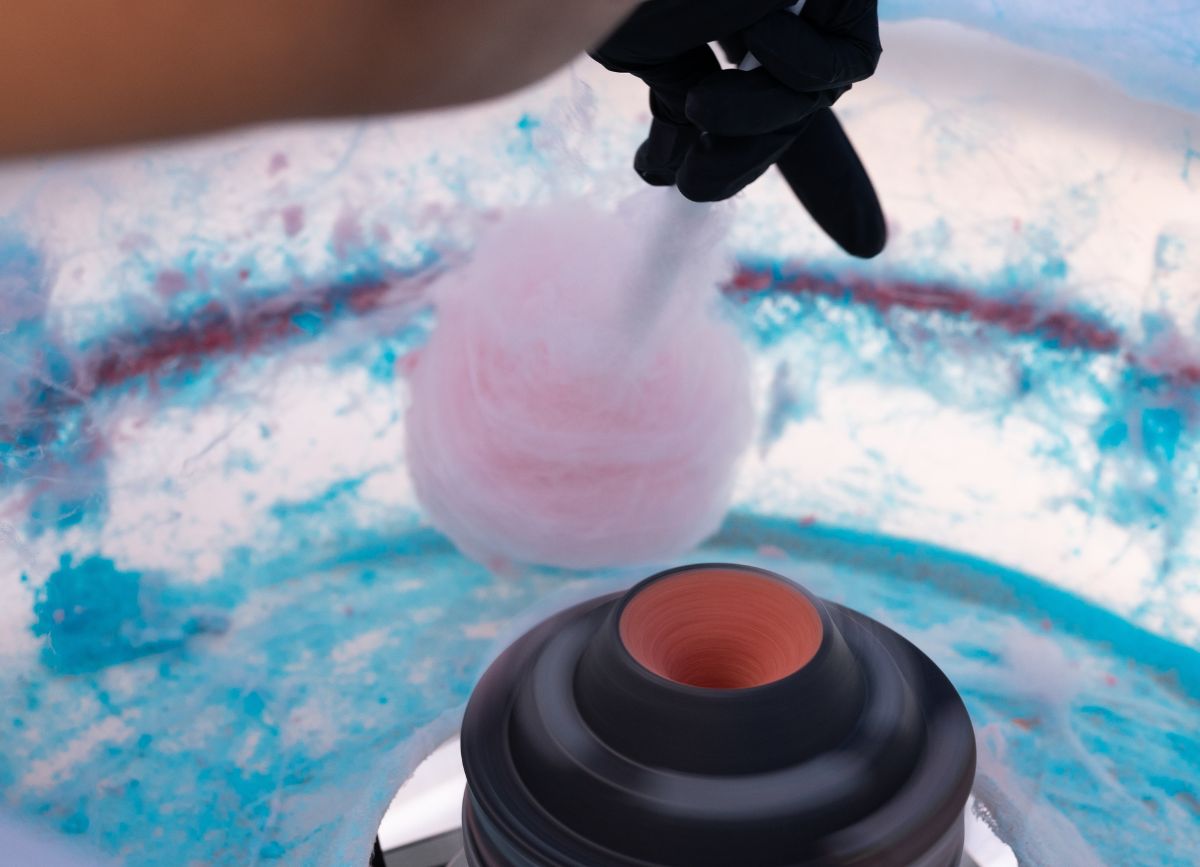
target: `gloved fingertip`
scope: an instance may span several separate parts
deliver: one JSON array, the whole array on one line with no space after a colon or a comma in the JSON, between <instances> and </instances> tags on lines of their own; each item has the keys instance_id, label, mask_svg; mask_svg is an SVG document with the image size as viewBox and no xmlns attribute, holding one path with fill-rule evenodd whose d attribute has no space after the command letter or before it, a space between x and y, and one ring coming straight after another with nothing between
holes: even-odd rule
<instances>
[{"instance_id":1,"label":"gloved fingertip","mask_svg":"<svg viewBox=\"0 0 1200 867\"><path fill-rule=\"evenodd\" d=\"M845 252L854 257L864 259L872 259L882 253L886 246L887 238L887 232L885 230L879 233L860 237L847 242L842 245Z\"/></svg>"},{"instance_id":2,"label":"gloved fingertip","mask_svg":"<svg viewBox=\"0 0 1200 867\"><path fill-rule=\"evenodd\" d=\"M730 198L740 190L728 190L718 184L707 184L684 181L679 183L678 190L685 198L692 202L701 204L718 202Z\"/></svg>"},{"instance_id":3,"label":"gloved fingertip","mask_svg":"<svg viewBox=\"0 0 1200 867\"><path fill-rule=\"evenodd\" d=\"M886 222L881 211L877 209L870 213L863 215L856 225L842 227L833 238L844 251L852 256L863 259L870 259L876 257L885 249L888 238L888 232Z\"/></svg>"},{"instance_id":4,"label":"gloved fingertip","mask_svg":"<svg viewBox=\"0 0 1200 867\"><path fill-rule=\"evenodd\" d=\"M688 152L699 136L699 131L689 125L675 124L656 118L652 122L649 136L637 149L634 159L634 169L645 182L654 186L670 186L676 184L676 175Z\"/></svg>"},{"instance_id":5,"label":"gloved fingertip","mask_svg":"<svg viewBox=\"0 0 1200 867\"><path fill-rule=\"evenodd\" d=\"M635 171L644 182L652 186L671 186L675 184L675 172L669 170L657 169L640 169L635 163Z\"/></svg>"}]
</instances>

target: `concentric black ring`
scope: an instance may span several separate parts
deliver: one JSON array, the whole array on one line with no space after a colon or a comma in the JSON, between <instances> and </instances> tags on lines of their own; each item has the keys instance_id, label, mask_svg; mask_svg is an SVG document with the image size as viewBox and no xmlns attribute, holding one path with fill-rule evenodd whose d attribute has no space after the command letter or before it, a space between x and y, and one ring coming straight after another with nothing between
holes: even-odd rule
<instances>
[{"instance_id":1,"label":"concentric black ring","mask_svg":"<svg viewBox=\"0 0 1200 867\"><path fill-rule=\"evenodd\" d=\"M974 773L974 737L964 705L945 676L909 642L867 617L812 597L824 627L820 648L808 665L777 681L748 689L714 690L675 683L643 668L622 645L617 626L624 604L649 584L681 571L673 570L644 581L624 596L607 596L562 612L531 630L496 660L471 698L463 728L463 757L470 788L463 809L468 859L474 867L575 867L764 865L922 865L949 867L961 854L962 812ZM716 564L690 568L744 569Z\"/></svg>"}]
</instances>

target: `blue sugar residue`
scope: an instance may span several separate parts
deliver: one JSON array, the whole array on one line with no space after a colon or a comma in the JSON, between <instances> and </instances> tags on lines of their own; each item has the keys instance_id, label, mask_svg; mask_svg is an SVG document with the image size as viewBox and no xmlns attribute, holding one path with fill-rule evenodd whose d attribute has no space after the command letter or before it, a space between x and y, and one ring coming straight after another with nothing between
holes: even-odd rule
<instances>
[{"instance_id":1,"label":"blue sugar residue","mask_svg":"<svg viewBox=\"0 0 1200 867\"><path fill-rule=\"evenodd\" d=\"M52 759L79 739L82 724L116 718L128 728L87 754L50 788L14 789L20 810L59 815L63 823L134 867L164 863L241 864L254 857L300 864L354 863L374 835L371 818L430 744L450 732L459 708L497 646L512 638L547 601L602 593L636 577L529 570L501 579L463 558L428 528L390 535L343 526L323 545L302 544L285 557L251 551L211 583L246 593L218 653L182 653L154 661L135 658L134 642L122 639L124 680L157 673L152 691L100 689L103 675L46 680L35 703L21 712L24 729L0 718L0 735L10 744L36 729L35 747L11 754L18 779L34 761ZM1019 783L1000 777L1002 786L1027 785L1028 808L1062 815L1105 857L1120 855L1129 863L1188 864L1188 841L1200 838L1200 817L1167 809L1196 797L1195 737L1185 729L1200 708L1200 653L1152 634L1035 578L969 556L911 541L747 513L734 516L697 559L756 563L803 580L813 591L883 619L935 657L963 692L977 727ZM39 622L49 606L83 598L80 583L94 582L113 598L98 630L135 633L151 620L142 598L154 577L121 570L105 559L62 564L39 606ZM305 540L315 524L344 522L335 498L325 514L298 512L287 519L292 534ZM1018 845L1026 863L1046 863L1035 839ZM104 710L98 718L79 711L104 694ZM1161 812L1157 819L1130 814L1145 803ZM9 699L13 685L0 679L0 697ZM98 790L120 794L100 799L88 796Z\"/></svg>"},{"instance_id":2,"label":"blue sugar residue","mask_svg":"<svg viewBox=\"0 0 1200 867\"><path fill-rule=\"evenodd\" d=\"M299 516L311 516L324 514L332 507L344 507L353 502L353 498L366 479L366 477L341 479L323 491L308 499L300 501L276 503L271 509L273 516L283 521Z\"/></svg>"},{"instance_id":3,"label":"blue sugar residue","mask_svg":"<svg viewBox=\"0 0 1200 867\"><path fill-rule=\"evenodd\" d=\"M373 379L385 384L390 384L396 381L396 364L399 357L396 348L390 345L385 345L378 349L374 356L374 360L367 366Z\"/></svg>"},{"instance_id":4,"label":"blue sugar residue","mask_svg":"<svg viewBox=\"0 0 1200 867\"><path fill-rule=\"evenodd\" d=\"M0 494L24 484L28 498L21 529L31 537L75 527L103 516L107 503L103 468L93 458L99 433L93 428L88 408L80 406L73 355L46 311L53 281L41 254L23 235L0 221Z\"/></svg>"},{"instance_id":5,"label":"blue sugar residue","mask_svg":"<svg viewBox=\"0 0 1200 867\"><path fill-rule=\"evenodd\" d=\"M273 860L283 857L286 853L286 849L277 841L271 841L260 849L259 855L262 859Z\"/></svg>"},{"instance_id":6,"label":"blue sugar residue","mask_svg":"<svg viewBox=\"0 0 1200 867\"><path fill-rule=\"evenodd\" d=\"M62 555L59 566L38 591L34 607L33 635L45 638L41 656L43 664L56 672L70 674L91 672L142 657L179 648L197 635L223 632L228 622L219 611L180 610L176 594L158 588L140 572L119 570L110 559L94 556L75 563L71 554Z\"/></svg>"},{"instance_id":7,"label":"blue sugar residue","mask_svg":"<svg viewBox=\"0 0 1200 867\"><path fill-rule=\"evenodd\" d=\"M83 834L88 830L90 823L87 813L80 809L62 822L61 827L64 832L68 834Z\"/></svg>"},{"instance_id":8,"label":"blue sugar residue","mask_svg":"<svg viewBox=\"0 0 1200 867\"><path fill-rule=\"evenodd\" d=\"M324 318L317 311L302 311L293 315L291 319L292 323L300 330L310 336L315 336L321 332L325 325Z\"/></svg>"},{"instance_id":9,"label":"blue sugar residue","mask_svg":"<svg viewBox=\"0 0 1200 867\"><path fill-rule=\"evenodd\" d=\"M1186 183L1190 183L1191 177L1192 162L1200 162L1200 150L1192 146L1189 138L1188 144L1186 147L1183 162L1183 167L1181 173L1181 179Z\"/></svg>"},{"instance_id":10,"label":"blue sugar residue","mask_svg":"<svg viewBox=\"0 0 1200 867\"><path fill-rule=\"evenodd\" d=\"M542 126L542 121L536 116L527 113L520 116L515 125L516 135L508 149L510 156L519 161L538 160L541 156L536 138L537 132Z\"/></svg>"},{"instance_id":11,"label":"blue sugar residue","mask_svg":"<svg viewBox=\"0 0 1200 867\"><path fill-rule=\"evenodd\" d=\"M1125 444L1128 439L1128 425L1124 422L1114 422L1104 426L1097 438L1097 443L1103 451L1111 451Z\"/></svg>"},{"instance_id":12,"label":"blue sugar residue","mask_svg":"<svg viewBox=\"0 0 1200 867\"><path fill-rule=\"evenodd\" d=\"M22 234L0 221L0 303L0 332L10 337L19 325L38 325L45 311L48 290L45 285L43 261L41 256Z\"/></svg>"},{"instance_id":13,"label":"blue sugar residue","mask_svg":"<svg viewBox=\"0 0 1200 867\"><path fill-rule=\"evenodd\" d=\"M1144 448L1148 456L1157 461L1169 462L1174 460L1181 436L1184 430L1184 421L1178 410L1171 408L1153 408L1142 411L1141 429Z\"/></svg>"}]
</instances>

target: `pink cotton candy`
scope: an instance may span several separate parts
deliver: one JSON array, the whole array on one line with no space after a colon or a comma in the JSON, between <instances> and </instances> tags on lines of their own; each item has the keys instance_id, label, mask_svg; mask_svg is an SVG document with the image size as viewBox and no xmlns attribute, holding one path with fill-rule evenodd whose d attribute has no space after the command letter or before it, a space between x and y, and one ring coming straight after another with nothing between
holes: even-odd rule
<instances>
[{"instance_id":1,"label":"pink cotton candy","mask_svg":"<svg viewBox=\"0 0 1200 867\"><path fill-rule=\"evenodd\" d=\"M407 418L408 462L419 498L432 522L471 558L586 568L641 564L683 553L714 532L727 509L735 463L749 442L753 427L747 358L735 327L720 317L716 283L727 275L712 219L688 217L686 237L671 237L670 226L680 223L680 205L657 194L636 197L615 215L576 203L511 216L481 241L471 260L435 289L438 323L411 376L412 402ZM678 260L664 279L663 256Z\"/></svg>"}]
</instances>

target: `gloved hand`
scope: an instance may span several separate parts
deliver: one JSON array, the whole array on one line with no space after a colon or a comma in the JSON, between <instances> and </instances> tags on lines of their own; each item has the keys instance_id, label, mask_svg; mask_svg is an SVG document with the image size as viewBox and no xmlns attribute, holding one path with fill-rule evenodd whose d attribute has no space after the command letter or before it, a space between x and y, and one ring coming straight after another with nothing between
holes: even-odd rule
<instances>
[{"instance_id":1,"label":"gloved hand","mask_svg":"<svg viewBox=\"0 0 1200 867\"><path fill-rule=\"evenodd\" d=\"M650 86L651 131L635 157L635 170L651 185L675 185L693 201L713 201L731 197L777 163L796 196L824 231L850 254L869 258L882 250L887 236L881 206L864 167L830 107L851 85L872 75L880 54L876 0L809 0L798 17L787 10L793 0L648 0L591 56L610 70L635 74ZM752 71L722 70L708 43L719 42L735 64L751 51L763 66Z\"/></svg>"}]
</instances>

